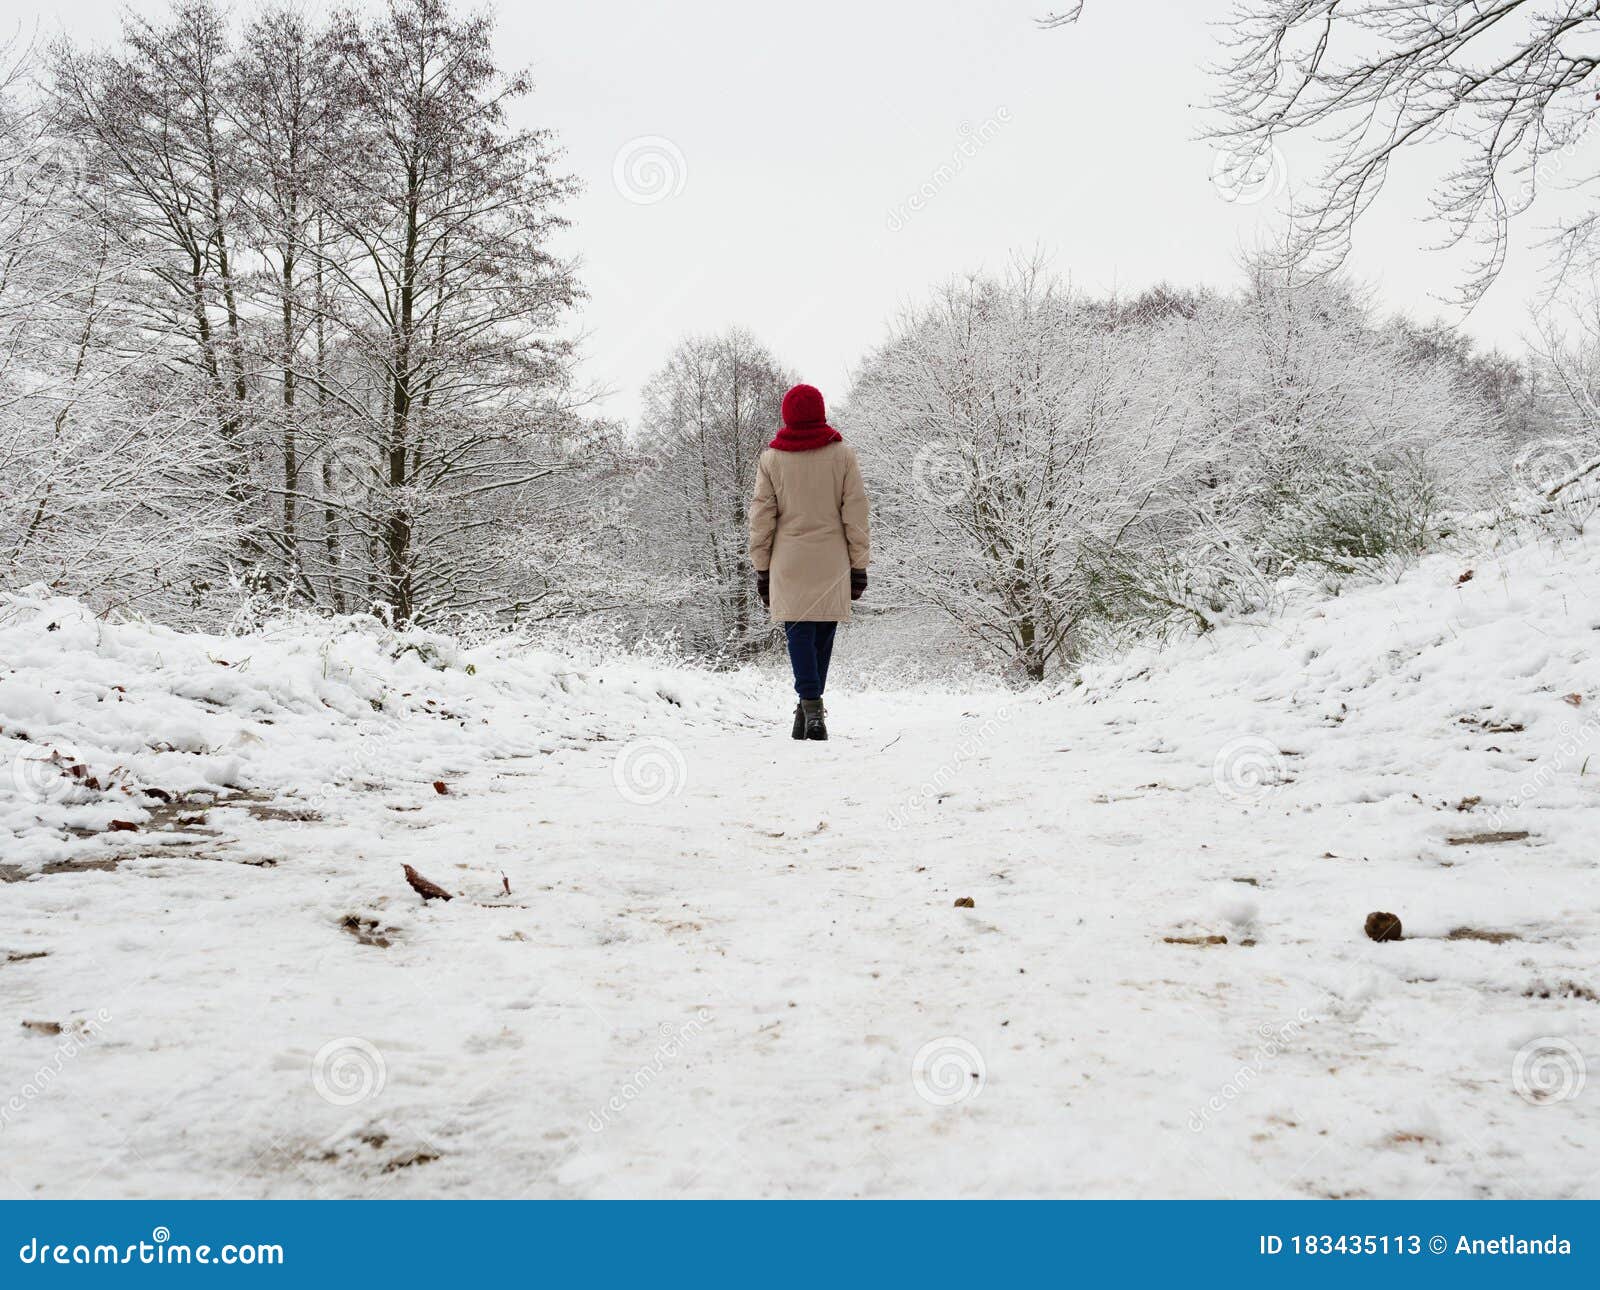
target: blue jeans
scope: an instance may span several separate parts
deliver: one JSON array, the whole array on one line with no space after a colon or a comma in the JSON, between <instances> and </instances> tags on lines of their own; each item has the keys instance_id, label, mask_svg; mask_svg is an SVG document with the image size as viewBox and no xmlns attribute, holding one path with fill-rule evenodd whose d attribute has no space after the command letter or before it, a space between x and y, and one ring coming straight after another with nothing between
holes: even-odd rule
<instances>
[{"instance_id":1,"label":"blue jeans","mask_svg":"<svg viewBox=\"0 0 1600 1290\"><path fill-rule=\"evenodd\" d=\"M783 624L798 697L803 700L821 698L823 694L837 626L835 622L796 621Z\"/></svg>"}]
</instances>

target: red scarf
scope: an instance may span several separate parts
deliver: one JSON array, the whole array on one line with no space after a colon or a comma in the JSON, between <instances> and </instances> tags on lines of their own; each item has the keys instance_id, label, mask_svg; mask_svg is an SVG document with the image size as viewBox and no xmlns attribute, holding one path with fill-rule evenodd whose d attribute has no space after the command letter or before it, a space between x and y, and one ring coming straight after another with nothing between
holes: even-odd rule
<instances>
[{"instance_id":1,"label":"red scarf","mask_svg":"<svg viewBox=\"0 0 1600 1290\"><path fill-rule=\"evenodd\" d=\"M842 435L824 422L797 426L784 426L770 443L771 448L788 452L801 452L814 450L842 440Z\"/></svg>"}]
</instances>

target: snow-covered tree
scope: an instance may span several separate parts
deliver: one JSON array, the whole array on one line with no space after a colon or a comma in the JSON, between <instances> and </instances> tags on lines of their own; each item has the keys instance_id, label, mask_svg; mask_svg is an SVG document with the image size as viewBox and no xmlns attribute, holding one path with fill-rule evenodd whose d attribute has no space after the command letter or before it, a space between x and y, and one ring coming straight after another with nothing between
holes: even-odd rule
<instances>
[{"instance_id":1,"label":"snow-covered tree","mask_svg":"<svg viewBox=\"0 0 1600 1290\"><path fill-rule=\"evenodd\" d=\"M769 352L744 329L734 328L718 335L685 339L648 384L639 450L645 485L639 495L638 522L648 531L642 536L682 591L681 620L687 642L699 650L744 652L767 633L765 613L756 596L745 552L747 509L759 457L778 428L781 398L791 379Z\"/></svg>"},{"instance_id":2,"label":"snow-covered tree","mask_svg":"<svg viewBox=\"0 0 1600 1290\"><path fill-rule=\"evenodd\" d=\"M342 19L336 34L343 92L354 106L332 193L330 221L354 249L327 266L337 282L340 341L349 347L360 379L341 384L335 396L349 418L350 451L371 466L364 502L349 511L376 556L378 597L398 619L407 620L430 608L481 601L496 579L495 541L518 497L563 469L555 438L570 427L567 394L571 345L559 329L579 293L572 267L552 253L549 239L565 222L558 209L574 185L557 172L550 133L511 126L506 110L532 88L525 75L502 75L492 58L490 18L454 15L445 0L396 0L375 20Z\"/></svg>"},{"instance_id":3,"label":"snow-covered tree","mask_svg":"<svg viewBox=\"0 0 1600 1290\"><path fill-rule=\"evenodd\" d=\"M1264 602L1277 578L1305 567L1349 573L1403 564L1441 537L1451 507L1486 492L1503 459L1484 404L1460 386L1449 363L1419 358L1400 338L1377 327L1361 300L1337 282L1307 281L1257 265L1248 288L1234 295L1163 293L1140 304L1075 297L1035 264L998 278L969 277L938 290L932 303L907 315L864 366L850 400L850 417L882 500L882 558L898 595L944 612L1019 675L1036 680L1078 655L1085 633L1131 618L1177 619L1207 627L1224 611Z\"/></svg>"},{"instance_id":4,"label":"snow-covered tree","mask_svg":"<svg viewBox=\"0 0 1600 1290\"><path fill-rule=\"evenodd\" d=\"M216 553L230 545L239 528L227 490L229 460L211 419L201 411L208 401L186 370L170 365L164 344L140 325L128 302L136 268L112 225L92 202L93 183L80 154L54 132L48 115L18 92L27 51L14 51L0 80L0 169L0 567L13 586L39 582L61 591L94 596L102 602L158 612L195 601L223 572Z\"/></svg>"},{"instance_id":5,"label":"snow-covered tree","mask_svg":"<svg viewBox=\"0 0 1600 1290\"><path fill-rule=\"evenodd\" d=\"M1266 579L1310 565L1347 573L1374 562L1406 562L1437 541L1450 507L1487 494L1506 457L1484 400L1458 384L1456 366L1445 358L1418 353L1403 336L1380 327L1368 303L1344 284L1257 261L1246 290L1231 297L1213 297L1184 333L1203 469L1200 488L1191 491L1187 563L1205 569L1207 547L1220 567L1233 568L1241 551Z\"/></svg>"},{"instance_id":6,"label":"snow-covered tree","mask_svg":"<svg viewBox=\"0 0 1600 1290\"><path fill-rule=\"evenodd\" d=\"M319 24L291 6L266 7L237 29L212 0L177 0L164 18L125 17L117 45L92 53L62 42L52 53L54 128L87 158L100 220L123 274L128 317L159 364L183 372L192 416L209 417L220 443L224 494L238 518L228 547L214 556L254 593L341 611L376 608L398 620L527 601L499 550L526 528L551 480L580 466L565 450L577 430L566 313L579 296L573 268L550 249L572 182L558 173L552 136L513 124L508 109L531 90L527 77L498 69L488 16L458 14L447 0L394 0L369 18L346 13Z\"/></svg>"},{"instance_id":7,"label":"snow-covered tree","mask_svg":"<svg viewBox=\"0 0 1600 1290\"><path fill-rule=\"evenodd\" d=\"M850 395L849 412L880 505L881 561L899 595L939 609L997 653L1015 673L1036 680L1073 655L1075 631L1094 603L1096 561L1168 490L1181 470L1187 411L1176 384L1159 379L1138 331L1108 325L1103 312L1067 291L1038 264L1026 264L999 279L970 276L941 287L931 303L900 318L888 342L869 357Z\"/></svg>"},{"instance_id":8,"label":"snow-covered tree","mask_svg":"<svg viewBox=\"0 0 1600 1290\"><path fill-rule=\"evenodd\" d=\"M1558 307L1538 316L1533 368L1550 422L1550 433L1519 446L1514 475L1523 502L1548 508L1580 532L1600 509L1600 284L1592 275L1583 287L1571 282Z\"/></svg>"},{"instance_id":9,"label":"snow-covered tree","mask_svg":"<svg viewBox=\"0 0 1600 1290\"><path fill-rule=\"evenodd\" d=\"M326 600L344 606L339 515L329 501L337 496L332 457L334 410L329 394L329 323L328 263L347 253L330 230L336 155L344 146L353 112L343 93L332 32L314 25L303 12L276 4L255 14L244 27L227 67L224 103L242 225L249 238L254 271L244 285L262 321L253 331L251 365L262 388L255 402L258 439L265 448L260 489L277 499L276 522L264 525L283 570L282 581L313 603ZM302 554L302 544L318 540L317 521L321 522L321 552ZM273 469L272 456L281 459L281 474Z\"/></svg>"}]
</instances>

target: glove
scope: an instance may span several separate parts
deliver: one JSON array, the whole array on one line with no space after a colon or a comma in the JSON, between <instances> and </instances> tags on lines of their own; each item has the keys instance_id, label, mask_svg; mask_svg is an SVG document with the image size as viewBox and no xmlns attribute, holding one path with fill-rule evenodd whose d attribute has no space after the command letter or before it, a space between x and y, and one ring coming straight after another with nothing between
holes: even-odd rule
<instances>
[{"instance_id":1,"label":"glove","mask_svg":"<svg viewBox=\"0 0 1600 1290\"><path fill-rule=\"evenodd\" d=\"M770 570L758 570L756 574L756 585L758 595L764 607L770 607Z\"/></svg>"},{"instance_id":2,"label":"glove","mask_svg":"<svg viewBox=\"0 0 1600 1290\"><path fill-rule=\"evenodd\" d=\"M868 582L868 575L865 569L851 568L851 601L859 600L867 588Z\"/></svg>"}]
</instances>

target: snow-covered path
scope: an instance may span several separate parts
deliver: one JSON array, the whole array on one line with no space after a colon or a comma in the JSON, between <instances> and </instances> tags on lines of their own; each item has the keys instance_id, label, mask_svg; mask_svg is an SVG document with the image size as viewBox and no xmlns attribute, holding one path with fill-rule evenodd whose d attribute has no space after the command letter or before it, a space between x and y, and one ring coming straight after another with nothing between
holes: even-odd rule
<instances>
[{"instance_id":1,"label":"snow-covered path","mask_svg":"<svg viewBox=\"0 0 1600 1290\"><path fill-rule=\"evenodd\" d=\"M821 748L747 729L681 739L682 791L652 804L616 792L614 749L503 764L440 795L380 793L337 824L239 818L237 859L277 858L273 868L188 859L128 863L117 873L59 875L26 888L41 912L76 925L48 959L7 965L9 1001L48 1017L98 1004L108 1018L54 1087L56 1137L30 1133L46 1116L18 1116L4 1165L17 1193L655 1195L1592 1194L1592 1122L1514 1096L1511 1047L1481 1034L1486 1020L1519 1018L1527 1003L1435 980L1380 990L1376 959L1414 958L1412 947L1362 941L1363 892L1393 885L1320 853L1338 838L1296 813L1262 812L1249 849L1223 844L1235 807L1205 783L1182 790L1156 752L1113 759L1088 720L1062 723L1059 743L1018 754L1005 716L921 697L836 704L838 738ZM421 907L397 882L401 861L453 886L462 863L506 872L513 896L488 906L463 899ZM1315 909L1301 943L1248 945L1227 918L1255 902ZM159 913L123 922L115 885L159 886ZM1455 941L1451 956L1484 969L1531 949ZM358 859L341 878L294 862L318 852ZM295 944L259 932L284 927L283 905L301 912ZM339 924L346 913L373 920L368 945ZM1190 947L1160 937L1215 934L1230 944ZM950 795L922 806L926 785L944 783Z\"/></svg>"},{"instance_id":2,"label":"snow-covered path","mask_svg":"<svg viewBox=\"0 0 1600 1290\"><path fill-rule=\"evenodd\" d=\"M0 1188L6 1195L397 1196L1592 1196L1600 1191L1596 1028L1600 922L1587 751L1600 689L1586 651L1594 601L1561 609L1575 567L1566 562L1508 615L1503 590L1469 601L1441 561L1396 588L1375 588L1242 640L1201 640L1066 698L840 693L826 746L789 741L781 691L745 692L710 719L656 715L618 732L460 764L441 796L408 764L308 809L291 794L241 796L178 835L103 833L82 854L114 867L52 873L0 885L0 1091L17 1090L0 1129ZM403 883L404 862L462 896L424 905ZM1401 913L1407 939L1378 945L1361 934L1365 915Z\"/></svg>"}]
</instances>

